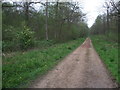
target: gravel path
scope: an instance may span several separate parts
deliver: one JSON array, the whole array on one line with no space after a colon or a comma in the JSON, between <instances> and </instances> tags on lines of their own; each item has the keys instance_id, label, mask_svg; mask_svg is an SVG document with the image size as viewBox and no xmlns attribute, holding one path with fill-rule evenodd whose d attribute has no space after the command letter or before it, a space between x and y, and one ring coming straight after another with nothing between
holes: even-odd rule
<instances>
[{"instance_id":1,"label":"gravel path","mask_svg":"<svg viewBox=\"0 0 120 90\"><path fill-rule=\"evenodd\" d=\"M52 70L48 72L48 74L42 77L41 77L34 81L34 83L29 87L32 88L115 88L116 86L114 82L112 80L108 73L108 72L103 64L100 59L93 47L90 39L88 37L83 44L70 54L66 57Z\"/></svg>"}]
</instances>

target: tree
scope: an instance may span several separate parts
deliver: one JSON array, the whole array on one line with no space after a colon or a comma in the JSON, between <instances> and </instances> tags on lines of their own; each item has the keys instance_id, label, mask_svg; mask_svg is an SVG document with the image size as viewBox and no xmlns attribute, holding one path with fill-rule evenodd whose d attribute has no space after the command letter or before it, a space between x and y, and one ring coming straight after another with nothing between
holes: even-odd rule
<instances>
[{"instance_id":1,"label":"tree","mask_svg":"<svg viewBox=\"0 0 120 90\"><path fill-rule=\"evenodd\" d=\"M48 1L46 0L46 40L48 40Z\"/></svg>"},{"instance_id":2,"label":"tree","mask_svg":"<svg viewBox=\"0 0 120 90\"><path fill-rule=\"evenodd\" d=\"M2 3L3 12L2 10L3 20L3 32L12 26L14 30L10 29L11 31L8 36L7 34L9 33L5 33L2 35L6 37L9 36L12 38L13 38L16 37L14 33L20 33L23 29L22 23L25 22L25 25L28 29L29 27L30 32L32 31L34 32L33 37L36 42L40 40L53 40L57 42L64 42L70 40L79 38L84 37L86 37L88 32L88 28L86 22L84 21L83 20L84 15L76 2L60 2L57 0L57 2L49 2L46 0L46 2L39 2L41 1L35 2L18 2L10 3L2 2L3 4ZM6 40L6 38L2 38L5 43L6 46L9 42L14 41L13 39L11 40ZM39 6L39 10L34 8L34 4L35 6L37 4L41 5ZM9 48L12 46L14 46L17 48L13 43ZM16 38L16 41L20 41ZM16 43L16 45L18 44L20 43ZM26 30L25 28L24 30ZM22 34L21 35L22 37ZM23 40L24 42L24 39Z\"/></svg>"},{"instance_id":3,"label":"tree","mask_svg":"<svg viewBox=\"0 0 120 90\"><path fill-rule=\"evenodd\" d=\"M119 15L120 9L119 11L120 5L120 0L119 2L115 2L112 0L111 1L106 3L105 1L107 8L107 13L102 14L104 15L99 15L96 20L98 22L95 22L91 28L91 34L99 34L97 35L102 34L109 36L109 39L116 41L118 41L118 33L119 35L118 29L120 26L120 24L119 19L120 19ZM101 18L98 17L102 16L101 17ZM102 27L104 28L101 28ZM98 33L99 32L101 33Z\"/></svg>"}]
</instances>

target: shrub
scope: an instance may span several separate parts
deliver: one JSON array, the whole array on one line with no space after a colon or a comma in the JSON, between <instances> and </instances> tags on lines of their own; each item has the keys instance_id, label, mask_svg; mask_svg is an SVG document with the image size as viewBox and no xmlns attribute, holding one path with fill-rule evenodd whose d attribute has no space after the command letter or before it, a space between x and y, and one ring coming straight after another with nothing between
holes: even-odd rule
<instances>
[{"instance_id":1,"label":"shrub","mask_svg":"<svg viewBox=\"0 0 120 90\"><path fill-rule=\"evenodd\" d=\"M15 47L15 43L10 41L2 41L2 50L3 52L14 51L16 46Z\"/></svg>"},{"instance_id":2,"label":"shrub","mask_svg":"<svg viewBox=\"0 0 120 90\"><path fill-rule=\"evenodd\" d=\"M2 51L5 52L12 51L16 49L17 45L16 41L16 37L17 31L16 33L17 29L12 26L9 26L3 25L2 36Z\"/></svg>"},{"instance_id":3,"label":"shrub","mask_svg":"<svg viewBox=\"0 0 120 90\"><path fill-rule=\"evenodd\" d=\"M49 47L55 44L56 42L53 40L47 40L49 41L45 40L40 41L42 40L35 40L35 47L40 48L40 49Z\"/></svg>"},{"instance_id":4,"label":"shrub","mask_svg":"<svg viewBox=\"0 0 120 90\"><path fill-rule=\"evenodd\" d=\"M3 25L3 32L2 30L3 35L1 36L3 36L2 41L2 51L5 52L11 51L22 50L26 50L33 47L34 43L34 32L24 24L21 24L23 25L17 28L13 27L14 26L9 26Z\"/></svg>"},{"instance_id":5,"label":"shrub","mask_svg":"<svg viewBox=\"0 0 120 90\"><path fill-rule=\"evenodd\" d=\"M33 47L34 45L34 33L35 32L31 31L31 29L26 26L23 26L23 28L17 35L18 42L21 50L25 50Z\"/></svg>"},{"instance_id":6,"label":"shrub","mask_svg":"<svg viewBox=\"0 0 120 90\"><path fill-rule=\"evenodd\" d=\"M3 25L2 35L2 39L6 41L10 41L14 40L15 36L14 38L15 34L15 28L13 26L9 26Z\"/></svg>"}]
</instances>

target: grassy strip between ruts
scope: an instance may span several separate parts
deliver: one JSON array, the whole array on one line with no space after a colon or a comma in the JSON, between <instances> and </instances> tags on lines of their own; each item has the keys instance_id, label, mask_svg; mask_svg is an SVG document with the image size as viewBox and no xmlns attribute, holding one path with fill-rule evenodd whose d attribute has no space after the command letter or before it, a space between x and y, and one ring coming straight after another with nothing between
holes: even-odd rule
<instances>
[{"instance_id":1,"label":"grassy strip between ruts","mask_svg":"<svg viewBox=\"0 0 120 90\"><path fill-rule=\"evenodd\" d=\"M118 66L118 50L119 46L118 48L118 43L114 42L111 42L105 39L107 38L104 36L94 36L90 39L92 39L92 42L96 50L101 58L104 62L111 73L118 83L120 83L120 73L118 73L118 69L119 71Z\"/></svg>"},{"instance_id":2,"label":"grassy strip between ruts","mask_svg":"<svg viewBox=\"0 0 120 90\"><path fill-rule=\"evenodd\" d=\"M81 44L85 39L81 38L80 39L74 40L67 43L61 44L57 44L52 47L42 50L34 50L27 52L15 55L16 56L8 57L3 57L3 74L2 72L3 78L3 88L7 88L22 87L27 87L25 86L29 85L30 81L33 80L39 76L44 74L49 70L53 68L59 61L71 52Z\"/></svg>"}]
</instances>

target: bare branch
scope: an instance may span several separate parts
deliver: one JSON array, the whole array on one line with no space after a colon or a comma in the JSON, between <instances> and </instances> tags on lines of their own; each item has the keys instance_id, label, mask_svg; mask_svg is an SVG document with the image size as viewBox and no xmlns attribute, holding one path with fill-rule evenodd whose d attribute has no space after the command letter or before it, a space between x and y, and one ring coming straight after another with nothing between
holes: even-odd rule
<instances>
[{"instance_id":1,"label":"bare branch","mask_svg":"<svg viewBox=\"0 0 120 90\"><path fill-rule=\"evenodd\" d=\"M110 1L112 2L110 2L113 7L119 12L120 12L120 11L117 6L116 6L114 1L112 0ZM119 0L118 4L120 2Z\"/></svg>"}]
</instances>

